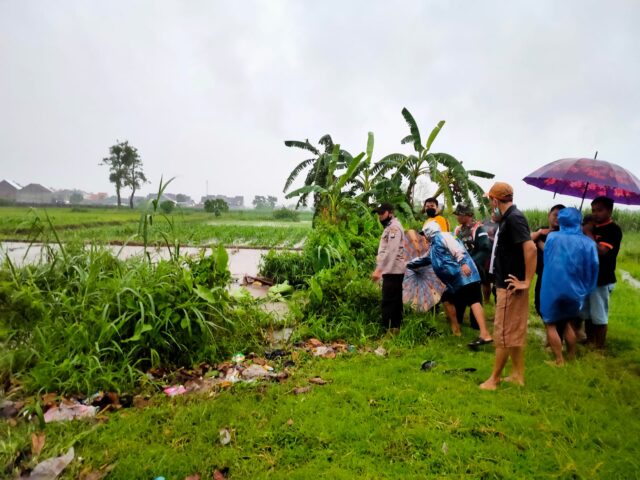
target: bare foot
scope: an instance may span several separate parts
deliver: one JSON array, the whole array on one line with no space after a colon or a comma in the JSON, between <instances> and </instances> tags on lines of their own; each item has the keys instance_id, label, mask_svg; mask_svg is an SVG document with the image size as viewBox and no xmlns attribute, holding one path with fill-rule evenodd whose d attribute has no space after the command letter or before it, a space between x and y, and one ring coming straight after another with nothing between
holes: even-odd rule
<instances>
[{"instance_id":1,"label":"bare foot","mask_svg":"<svg viewBox=\"0 0 640 480\"><path fill-rule=\"evenodd\" d=\"M524 380L521 378L511 375L504 378L503 377L503 381L510 383L515 384L519 386L524 386Z\"/></svg>"},{"instance_id":2,"label":"bare foot","mask_svg":"<svg viewBox=\"0 0 640 480\"><path fill-rule=\"evenodd\" d=\"M479 385L479 388L483 390L492 391L496 390L500 383L500 380L494 380L491 378Z\"/></svg>"}]
</instances>

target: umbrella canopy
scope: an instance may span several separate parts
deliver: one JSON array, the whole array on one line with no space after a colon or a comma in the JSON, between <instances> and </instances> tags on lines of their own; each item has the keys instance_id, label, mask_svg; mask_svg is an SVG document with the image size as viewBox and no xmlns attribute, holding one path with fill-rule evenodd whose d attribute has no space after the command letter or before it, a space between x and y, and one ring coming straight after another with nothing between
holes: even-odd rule
<instances>
[{"instance_id":1,"label":"umbrella canopy","mask_svg":"<svg viewBox=\"0 0 640 480\"><path fill-rule=\"evenodd\" d=\"M527 183L538 188L560 194L577 197L593 199L599 196L606 196L618 203L630 205L640 205L640 180L630 172L622 167L606 161L584 158L569 158L555 161L548 164L531 173L523 179Z\"/></svg>"},{"instance_id":2,"label":"umbrella canopy","mask_svg":"<svg viewBox=\"0 0 640 480\"><path fill-rule=\"evenodd\" d=\"M403 302L411 304L416 311L427 311L431 309L439 302L446 287L437 277L431 266L426 266L414 270L408 269L406 270L403 283ZM417 234L415 230L410 230L405 233L404 248L405 256L408 260L428 254L429 250L429 246L424 237Z\"/></svg>"}]
</instances>

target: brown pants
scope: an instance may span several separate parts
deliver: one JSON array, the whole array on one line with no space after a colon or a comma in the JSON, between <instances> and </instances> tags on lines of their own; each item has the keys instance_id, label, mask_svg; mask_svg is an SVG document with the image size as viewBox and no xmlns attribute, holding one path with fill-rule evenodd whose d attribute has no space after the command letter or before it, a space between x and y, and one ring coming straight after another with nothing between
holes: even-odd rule
<instances>
[{"instance_id":1,"label":"brown pants","mask_svg":"<svg viewBox=\"0 0 640 480\"><path fill-rule=\"evenodd\" d=\"M495 346L499 348L524 347L526 344L527 326L529 313L529 294L528 290L522 290L514 291L501 288L496 288L496 303L493 338Z\"/></svg>"}]
</instances>

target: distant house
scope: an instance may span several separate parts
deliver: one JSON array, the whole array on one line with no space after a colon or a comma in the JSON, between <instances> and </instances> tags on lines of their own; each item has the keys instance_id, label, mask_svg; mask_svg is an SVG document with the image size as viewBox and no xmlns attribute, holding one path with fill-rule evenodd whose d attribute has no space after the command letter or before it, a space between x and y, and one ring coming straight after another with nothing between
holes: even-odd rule
<instances>
[{"instance_id":1,"label":"distant house","mask_svg":"<svg viewBox=\"0 0 640 480\"><path fill-rule=\"evenodd\" d=\"M16 195L16 203L42 204L49 204L53 203L53 191L39 184L31 183L19 190Z\"/></svg>"},{"instance_id":2,"label":"distant house","mask_svg":"<svg viewBox=\"0 0 640 480\"><path fill-rule=\"evenodd\" d=\"M222 199L228 204L230 209L240 209L244 207L244 196L239 196L229 197L222 195L210 195L201 197L201 204L204 204L206 200L211 199L215 200L216 199Z\"/></svg>"},{"instance_id":3,"label":"distant house","mask_svg":"<svg viewBox=\"0 0 640 480\"><path fill-rule=\"evenodd\" d=\"M14 182L7 180L2 180L0 183L0 199L15 202L17 197L17 193L22 187L18 184Z\"/></svg>"}]
</instances>

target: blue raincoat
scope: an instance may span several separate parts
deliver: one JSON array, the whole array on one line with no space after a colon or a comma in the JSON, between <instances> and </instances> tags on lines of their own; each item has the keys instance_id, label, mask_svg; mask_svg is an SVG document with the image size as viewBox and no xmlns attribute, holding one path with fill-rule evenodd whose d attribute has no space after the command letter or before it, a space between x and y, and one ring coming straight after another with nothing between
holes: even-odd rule
<instances>
[{"instance_id":1,"label":"blue raincoat","mask_svg":"<svg viewBox=\"0 0 640 480\"><path fill-rule=\"evenodd\" d=\"M594 241L583 234L581 226L582 215L576 208L564 208L558 214L558 220L560 227L560 231L550 233L546 241L544 249L544 269L540 297L540 310L544 323L553 323L560 320L576 317L581 309L587 296L596 288L599 264L596 245Z\"/></svg>"},{"instance_id":2,"label":"blue raincoat","mask_svg":"<svg viewBox=\"0 0 640 480\"><path fill-rule=\"evenodd\" d=\"M470 255L459 240L449 233L441 231L439 226L434 222L430 222L424 230L425 236L430 239L430 248L428 256L421 257L413 260L407 264L408 268L415 268L431 264L435 273L442 282L446 285L449 292L454 293L462 287L475 282L480 282L481 279L475 263ZM471 271L471 275L465 276L461 269L461 264L467 264Z\"/></svg>"}]
</instances>

